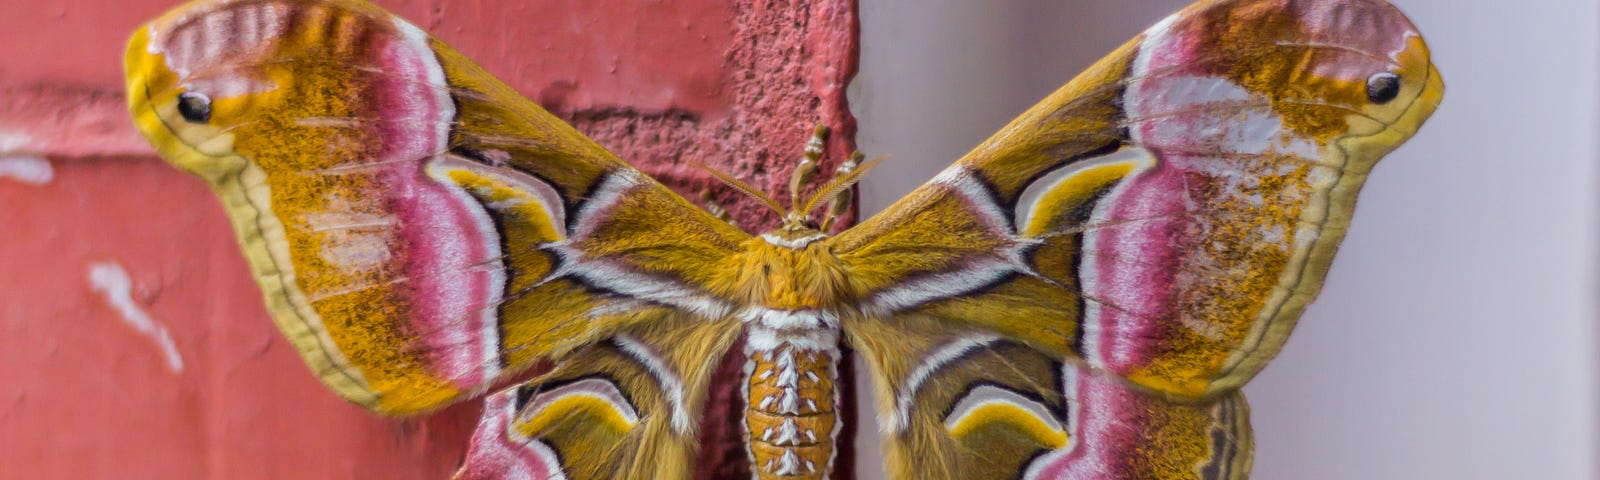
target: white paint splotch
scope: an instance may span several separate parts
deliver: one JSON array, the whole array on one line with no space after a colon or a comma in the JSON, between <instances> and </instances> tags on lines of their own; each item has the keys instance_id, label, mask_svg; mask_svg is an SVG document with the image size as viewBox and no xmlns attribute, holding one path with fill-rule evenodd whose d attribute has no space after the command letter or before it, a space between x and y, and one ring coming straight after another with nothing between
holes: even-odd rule
<instances>
[{"instance_id":1,"label":"white paint splotch","mask_svg":"<svg viewBox=\"0 0 1600 480\"><path fill-rule=\"evenodd\" d=\"M11 179L24 183L36 185L42 185L51 181L54 176L53 168L49 161L41 156L27 153L29 148L34 144L32 137L19 132L0 130L0 180Z\"/></svg>"},{"instance_id":2,"label":"white paint splotch","mask_svg":"<svg viewBox=\"0 0 1600 480\"><path fill-rule=\"evenodd\" d=\"M0 154L0 179L10 179L24 183L36 185L44 185L53 180L54 172L51 163L45 158L32 155L6 155Z\"/></svg>"},{"instance_id":3,"label":"white paint splotch","mask_svg":"<svg viewBox=\"0 0 1600 480\"><path fill-rule=\"evenodd\" d=\"M22 151L34 143L32 138L28 135L19 132L4 130L0 130L0 155L8 154Z\"/></svg>"},{"instance_id":4,"label":"white paint splotch","mask_svg":"<svg viewBox=\"0 0 1600 480\"><path fill-rule=\"evenodd\" d=\"M183 371L183 360L176 347L175 343L166 328L158 323L132 299L132 282L124 268L115 262L90 263L88 270L88 278L91 289L104 295L108 302L119 314L123 322L154 341L161 350L170 369L175 373Z\"/></svg>"}]
</instances>

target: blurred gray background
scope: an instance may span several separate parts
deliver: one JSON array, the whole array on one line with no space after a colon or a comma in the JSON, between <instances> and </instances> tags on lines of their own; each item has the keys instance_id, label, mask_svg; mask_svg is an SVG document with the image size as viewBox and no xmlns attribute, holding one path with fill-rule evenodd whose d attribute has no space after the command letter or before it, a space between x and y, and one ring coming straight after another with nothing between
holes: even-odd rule
<instances>
[{"instance_id":1,"label":"blurred gray background","mask_svg":"<svg viewBox=\"0 0 1600 480\"><path fill-rule=\"evenodd\" d=\"M1258 445L1254 479L1597 479L1597 372L1596 330L1597 172L1597 29L1600 7L1595 0L1393 0L1421 27L1448 86L1443 105L1415 139L1380 163L1364 190L1355 221L1319 300L1310 308L1282 355L1248 387ZM1188 1L1182 0L862 0L863 54L851 101L862 123L860 144L869 155L893 155L866 179L864 213L875 212L922 183L1077 72ZM860 479L879 478L876 440L859 441ZM873 432L871 411L862 411L863 432Z\"/></svg>"}]
</instances>

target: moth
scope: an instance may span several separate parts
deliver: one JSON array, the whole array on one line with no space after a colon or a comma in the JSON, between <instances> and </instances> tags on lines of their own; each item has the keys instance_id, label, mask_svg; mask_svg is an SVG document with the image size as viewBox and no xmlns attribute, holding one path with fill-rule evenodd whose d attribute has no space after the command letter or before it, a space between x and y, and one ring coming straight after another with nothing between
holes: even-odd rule
<instances>
[{"instance_id":1,"label":"moth","mask_svg":"<svg viewBox=\"0 0 1600 480\"><path fill-rule=\"evenodd\" d=\"M727 180L783 213L781 224L751 235L679 197L410 23L361 0L209 0L181 7L135 31L125 55L130 110L139 129L170 163L207 181L225 207L276 324L325 386L354 403L385 415L414 415L489 394L462 478L683 478L690 475L712 364L734 348L749 354L742 381L745 446L752 478L826 478L834 474L840 423L837 367L842 345L857 353L869 373L888 474L894 478L1243 478L1249 472L1251 441L1241 387L1279 351L1305 306L1315 297L1349 223L1358 193L1375 162L1414 135L1440 103L1444 86L1421 36L1401 12L1380 0L1204 0L1172 15L1109 54L915 191L874 217L835 234L813 215L851 187L871 165L839 172L809 200L794 194L789 209L731 176ZM797 193L814 172L801 166L793 188Z\"/></svg>"}]
</instances>

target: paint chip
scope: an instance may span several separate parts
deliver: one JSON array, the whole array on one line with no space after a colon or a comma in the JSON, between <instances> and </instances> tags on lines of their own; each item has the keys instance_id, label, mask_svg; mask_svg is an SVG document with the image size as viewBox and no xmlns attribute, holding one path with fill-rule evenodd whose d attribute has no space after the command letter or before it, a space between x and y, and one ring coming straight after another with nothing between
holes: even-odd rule
<instances>
[{"instance_id":1,"label":"paint chip","mask_svg":"<svg viewBox=\"0 0 1600 480\"><path fill-rule=\"evenodd\" d=\"M169 368L176 373L183 371L183 361L167 329L152 318L133 300L131 292L132 281L122 266L114 262L90 263L88 270L88 278L92 290L102 293L110 304L120 315L123 321L140 333L152 339L162 350Z\"/></svg>"},{"instance_id":2,"label":"paint chip","mask_svg":"<svg viewBox=\"0 0 1600 480\"><path fill-rule=\"evenodd\" d=\"M8 156L0 156L0 179L10 178L23 183L38 185L48 184L54 177L53 167L49 161L42 157L31 155L10 155Z\"/></svg>"}]
</instances>

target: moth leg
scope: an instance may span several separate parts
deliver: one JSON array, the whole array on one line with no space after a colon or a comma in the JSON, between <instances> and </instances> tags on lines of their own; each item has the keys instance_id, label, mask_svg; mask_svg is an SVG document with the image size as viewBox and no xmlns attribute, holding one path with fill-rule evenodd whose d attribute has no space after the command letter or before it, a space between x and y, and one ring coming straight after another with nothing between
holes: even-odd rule
<instances>
[{"instance_id":1,"label":"moth leg","mask_svg":"<svg viewBox=\"0 0 1600 480\"><path fill-rule=\"evenodd\" d=\"M818 125L813 129L813 134L807 143L800 162L793 171L789 187L791 198L791 209L799 208L802 204L801 193L814 176L825 151L825 145L830 135L830 129L824 125Z\"/></svg>"},{"instance_id":2,"label":"moth leg","mask_svg":"<svg viewBox=\"0 0 1600 480\"><path fill-rule=\"evenodd\" d=\"M710 191L706 189L702 189L697 193L704 209L713 216L722 221L732 225L737 226L732 217L730 212L725 209L721 204L716 201Z\"/></svg>"}]
</instances>

